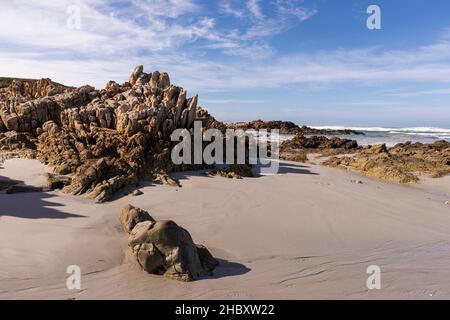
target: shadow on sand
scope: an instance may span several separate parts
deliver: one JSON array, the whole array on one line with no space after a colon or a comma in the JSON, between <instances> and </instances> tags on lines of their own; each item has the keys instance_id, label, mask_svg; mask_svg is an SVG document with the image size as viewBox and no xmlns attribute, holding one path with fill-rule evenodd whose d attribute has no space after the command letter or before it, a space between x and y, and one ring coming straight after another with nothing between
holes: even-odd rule
<instances>
[{"instance_id":1,"label":"shadow on sand","mask_svg":"<svg viewBox=\"0 0 450 320\"><path fill-rule=\"evenodd\" d=\"M311 172L309 166L286 162L279 162L279 167L277 171L274 175L290 174L309 175L320 175L317 173ZM217 177L206 174L209 170L210 171L214 169L202 169L204 170L190 171L179 171L171 173L170 177L174 179L180 183L180 186L176 186L172 188L182 188L183 186L182 182L190 180L190 178L195 177L200 177L208 179L212 179ZM149 180L141 180L135 185L131 185L126 187L120 191L116 192L108 201L114 201L130 195L135 191L143 188L150 187L155 187L160 186L160 184L156 184ZM257 179L262 177L263 175L260 174L262 167L261 165L254 165L252 170L255 176L251 178L246 177L243 179Z\"/></svg>"},{"instance_id":2,"label":"shadow on sand","mask_svg":"<svg viewBox=\"0 0 450 320\"><path fill-rule=\"evenodd\" d=\"M45 200L54 197L54 195L43 192L34 192L11 194L4 194L5 189L12 185L24 185L22 181L13 180L6 177L0 176L0 217L6 216L29 219L57 219L80 218L85 216L62 212L58 207L62 207L62 204L54 203Z\"/></svg>"},{"instance_id":3,"label":"shadow on sand","mask_svg":"<svg viewBox=\"0 0 450 320\"><path fill-rule=\"evenodd\" d=\"M305 165L301 165L292 163L281 162L280 161L279 166L278 174L299 174L316 175L320 175L317 173L312 172L308 169L311 167Z\"/></svg>"},{"instance_id":4,"label":"shadow on sand","mask_svg":"<svg viewBox=\"0 0 450 320\"><path fill-rule=\"evenodd\" d=\"M278 170L275 175L278 174L283 174L316 175L320 175L317 173L311 172L309 166L292 163L284 162L279 162L279 166ZM192 177L214 178L215 177L204 174L209 170L200 170L198 171L194 171L176 172L171 174L171 177L180 181L184 180L188 180ZM262 166L258 165L253 166L253 171L256 177L250 178L243 178L248 179L260 178L263 176L258 174L261 172ZM141 182L142 186L155 186L150 182Z\"/></svg>"},{"instance_id":5,"label":"shadow on sand","mask_svg":"<svg viewBox=\"0 0 450 320\"><path fill-rule=\"evenodd\" d=\"M245 274L251 271L251 269L242 264L228 261L226 260L221 259L217 259L219 263L219 264L214 271L212 275L204 275L200 277L197 281L205 280L210 279L218 279L222 278L227 277L237 276Z\"/></svg>"}]
</instances>

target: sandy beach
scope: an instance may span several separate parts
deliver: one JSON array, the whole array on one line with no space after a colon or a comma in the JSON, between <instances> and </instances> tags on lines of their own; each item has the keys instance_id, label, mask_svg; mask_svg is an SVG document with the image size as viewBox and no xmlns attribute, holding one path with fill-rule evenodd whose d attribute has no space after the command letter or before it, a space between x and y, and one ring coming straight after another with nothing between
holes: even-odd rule
<instances>
[{"instance_id":1,"label":"sandy beach","mask_svg":"<svg viewBox=\"0 0 450 320\"><path fill-rule=\"evenodd\" d=\"M0 192L0 299L314 299L395 299L450 299L450 269L450 204L450 182L448 178L428 179L416 186L396 185L366 178L350 172L316 165L282 162L279 175L235 180L218 177L211 178L198 173L178 174L182 187L144 185L141 196L126 196L105 204L96 204L82 197L64 194L59 191L8 195ZM147 211L158 220L172 219L189 231L195 242L206 245L221 263L213 275L190 283L182 283L142 272L127 248L127 238L118 221L120 207L131 204ZM15 179L29 185L40 186L46 167L35 160L14 159L3 162L0 171L0 180ZM66 288L66 268L70 265L80 265L82 272L82 290L71 291ZM368 290L366 268L371 265L381 266L382 290Z\"/></svg>"}]
</instances>

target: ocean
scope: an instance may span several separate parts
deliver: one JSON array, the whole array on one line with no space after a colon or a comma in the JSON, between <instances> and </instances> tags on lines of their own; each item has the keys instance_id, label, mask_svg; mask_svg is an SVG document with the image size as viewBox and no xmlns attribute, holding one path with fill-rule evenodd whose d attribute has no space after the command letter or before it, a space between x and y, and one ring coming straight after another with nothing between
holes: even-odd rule
<instances>
[{"instance_id":1,"label":"ocean","mask_svg":"<svg viewBox=\"0 0 450 320\"><path fill-rule=\"evenodd\" d=\"M394 128L376 127L355 127L333 126L320 126L314 127L312 128L321 129L331 129L335 130L344 129L350 129L363 132L366 135L343 135L338 137L357 140L359 145L364 146L385 143L389 148L399 143L404 143L408 141L426 143L433 143L439 140L445 140L450 142L450 129L431 127ZM288 135L282 135L281 140L291 139L294 136Z\"/></svg>"}]
</instances>

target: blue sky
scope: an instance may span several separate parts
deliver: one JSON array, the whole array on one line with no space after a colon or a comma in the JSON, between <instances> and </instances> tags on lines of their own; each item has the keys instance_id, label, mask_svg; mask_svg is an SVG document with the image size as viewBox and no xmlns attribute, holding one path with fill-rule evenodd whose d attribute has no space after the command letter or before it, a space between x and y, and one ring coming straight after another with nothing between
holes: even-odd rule
<instances>
[{"instance_id":1,"label":"blue sky","mask_svg":"<svg viewBox=\"0 0 450 320\"><path fill-rule=\"evenodd\" d=\"M446 0L374 0L370 1L360 0L250 0L246 1L230 0L207 1L195 0L12 0L3 2L0 14L0 76L49 77L56 81L71 85L91 84L102 88L109 79L124 82L135 65L143 64L147 72L155 70L169 71L173 83L185 87L191 95L199 94L201 104L222 120L282 119L312 125L380 126L431 126L450 127L450 2ZM367 7L372 4L380 6L382 14L382 30L370 30L366 28ZM73 17L74 8L80 10L80 28L74 28L66 22Z\"/></svg>"}]
</instances>

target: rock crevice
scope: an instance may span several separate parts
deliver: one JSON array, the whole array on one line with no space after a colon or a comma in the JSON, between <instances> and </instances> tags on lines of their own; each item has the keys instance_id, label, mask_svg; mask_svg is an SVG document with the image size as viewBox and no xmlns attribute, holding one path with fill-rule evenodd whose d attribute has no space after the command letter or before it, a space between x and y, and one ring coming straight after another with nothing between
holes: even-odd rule
<instances>
[{"instance_id":1,"label":"rock crevice","mask_svg":"<svg viewBox=\"0 0 450 320\"><path fill-rule=\"evenodd\" d=\"M179 169L170 162L170 151L173 144L169 138L174 129L192 130L195 119L199 118L206 126L221 127L219 123L204 110L198 107L198 95L188 99L186 89L172 85L168 74L159 72L145 73L142 66L138 66L130 76L128 82L121 84L111 81L101 91L89 86L77 88L55 87L50 80L46 79L32 83L14 81L9 87L0 89L0 150L16 151L26 149L29 156L34 157L51 166L56 174L71 175L72 178L63 191L75 194L87 194L89 198L101 202L109 200L113 194L125 186L135 184L139 178L153 178L157 181L173 183L168 174Z\"/></svg>"}]
</instances>

